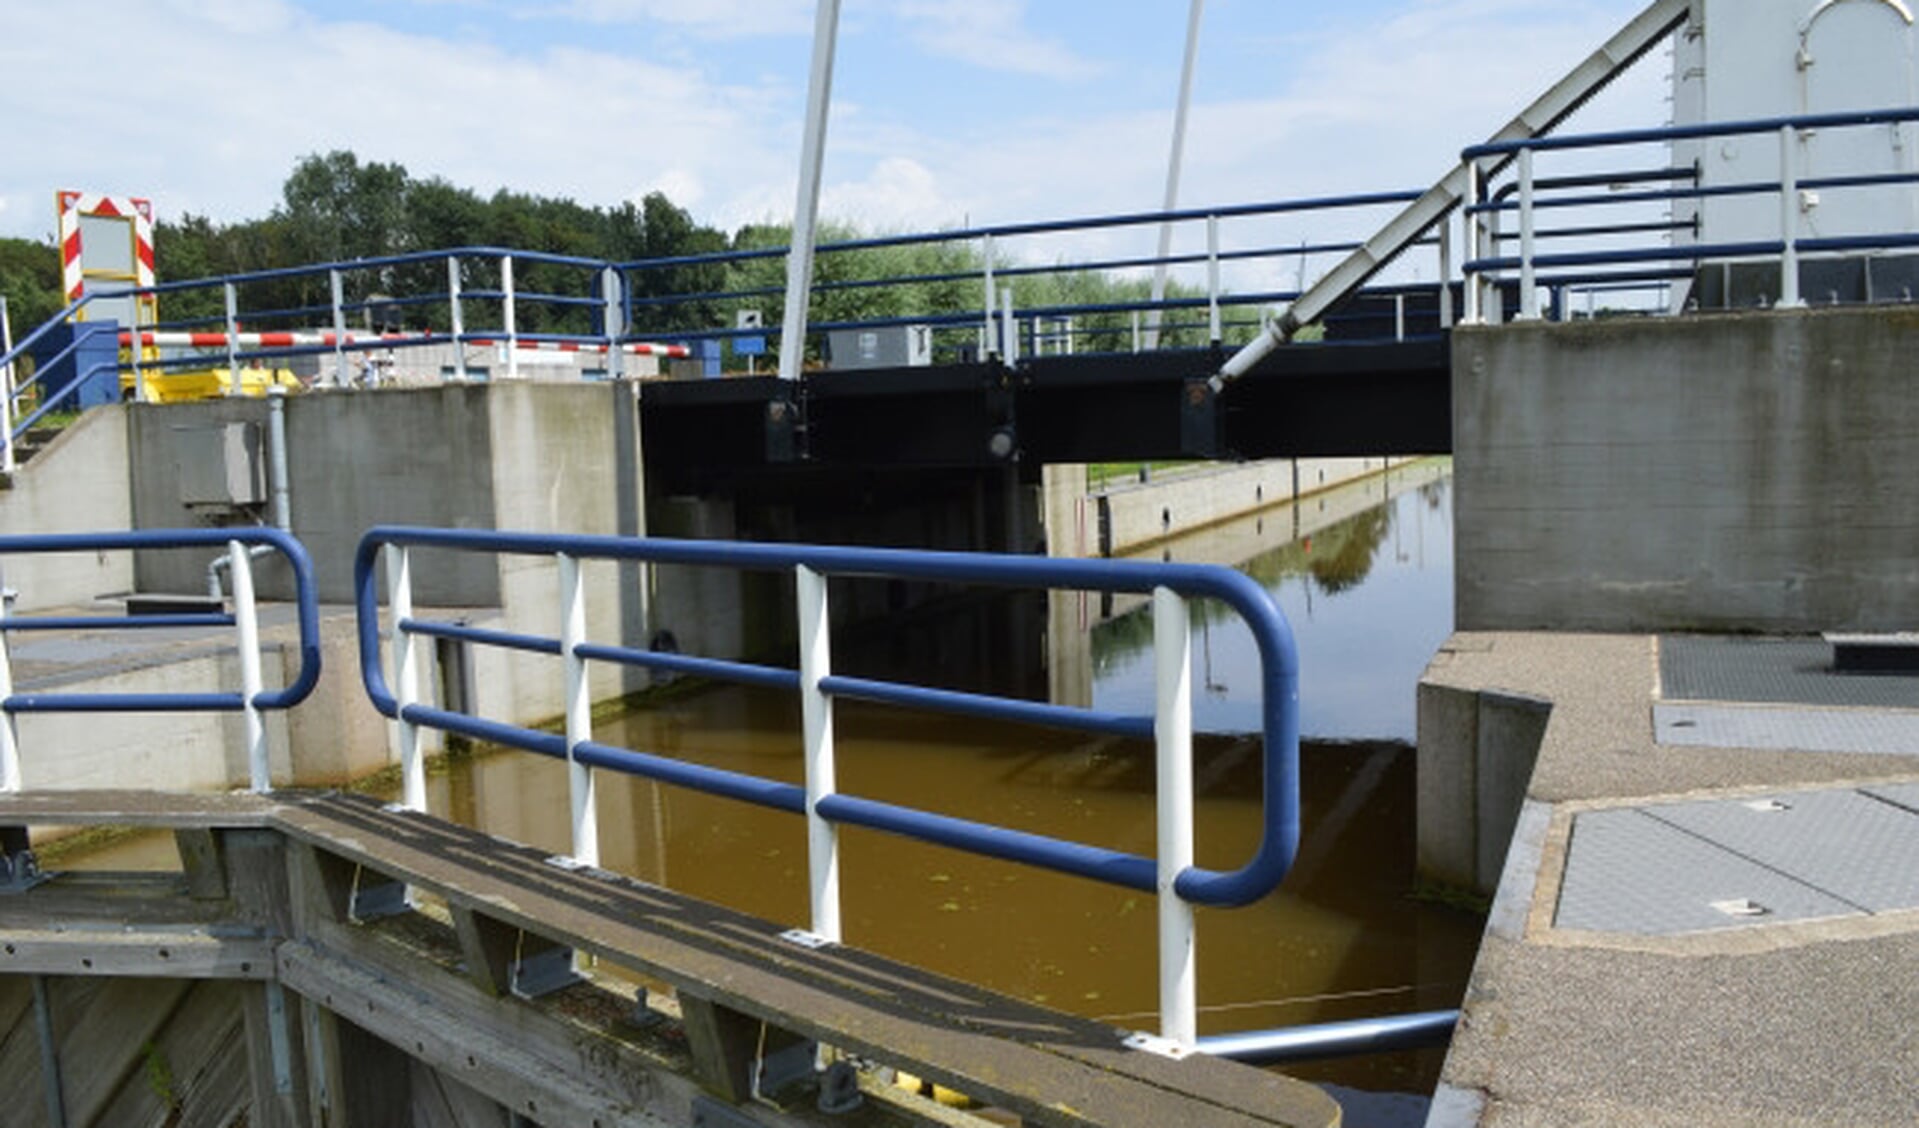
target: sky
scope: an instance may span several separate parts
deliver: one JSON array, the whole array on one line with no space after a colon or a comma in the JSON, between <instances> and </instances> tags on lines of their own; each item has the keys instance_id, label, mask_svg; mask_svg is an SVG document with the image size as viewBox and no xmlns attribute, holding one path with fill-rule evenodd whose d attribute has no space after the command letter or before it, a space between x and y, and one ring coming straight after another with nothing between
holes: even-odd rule
<instances>
[{"instance_id":1,"label":"sky","mask_svg":"<svg viewBox=\"0 0 1919 1128\"><path fill-rule=\"evenodd\" d=\"M149 197L163 219L191 213L230 223L268 215L298 158L341 148L489 195L502 187L607 206L659 189L701 221L725 229L792 216L815 11L813 0L91 0L78 7L39 0L0 0L0 116L8 143L0 163L0 235L49 239L57 188ZM1156 209L1162 201L1189 6L1184 0L843 0L821 210L868 231L909 231ZM1191 206L1423 187L1639 11L1644 0L1340 0L1209 0L1205 5L1179 202ZM1573 120L1572 129L1663 124L1666 60L1656 53Z\"/></svg>"}]
</instances>

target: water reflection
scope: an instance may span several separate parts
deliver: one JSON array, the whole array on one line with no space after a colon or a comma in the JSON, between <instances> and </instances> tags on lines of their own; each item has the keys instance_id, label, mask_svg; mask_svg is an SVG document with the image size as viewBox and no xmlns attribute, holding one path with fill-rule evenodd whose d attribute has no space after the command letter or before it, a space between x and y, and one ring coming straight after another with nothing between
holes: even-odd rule
<instances>
[{"instance_id":1,"label":"water reflection","mask_svg":"<svg viewBox=\"0 0 1919 1128\"><path fill-rule=\"evenodd\" d=\"M1302 735L1327 740L1414 738L1414 687L1426 663L1452 630L1452 571L1451 482L1445 464L1431 461L1156 548L1154 558L1234 564L1271 591L1292 626L1301 656ZM1258 660L1250 633L1227 607L1203 600L1195 608L1195 721L1203 730L1250 733L1260 728ZM1092 704L1124 712L1150 712L1152 694L1151 611L1142 604L1092 628Z\"/></svg>"}]
</instances>

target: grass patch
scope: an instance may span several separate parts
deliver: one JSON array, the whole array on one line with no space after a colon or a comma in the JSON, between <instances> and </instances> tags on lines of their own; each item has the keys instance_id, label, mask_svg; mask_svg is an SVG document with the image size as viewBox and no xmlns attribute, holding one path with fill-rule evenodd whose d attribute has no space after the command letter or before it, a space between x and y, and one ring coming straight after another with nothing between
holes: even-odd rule
<instances>
[{"instance_id":1,"label":"grass patch","mask_svg":"<svg viewBox=\"0 0 1919 1128\"><path fill-rule=\"evenodd\" d=\"M1408 899L1416 903L1450 909L1480 917L1488 916L1493 898L1476 891L1423 877L1417 879L1411 892L1407 894Z\"/></svg>"}]
</instances>

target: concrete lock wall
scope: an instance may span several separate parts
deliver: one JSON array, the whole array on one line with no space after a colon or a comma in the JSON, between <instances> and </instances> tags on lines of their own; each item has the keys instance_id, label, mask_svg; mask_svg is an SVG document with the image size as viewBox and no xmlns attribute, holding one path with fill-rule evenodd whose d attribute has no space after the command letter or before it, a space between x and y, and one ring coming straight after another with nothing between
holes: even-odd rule
<instances>
[{"instance_id":1,"label":"concrete lock wall","mask_svg":"<svg viewBox=\"0 0 1919 1128\"><path fill-rule=\"evenodd\" d=\"M133 525L128 492L128 442L124 408L112 404L89 411L16 472L11 487L0 491L0 531L41 534L123 529ZM124 593L133 587L133 557L129 552L13 556L0 563L0 585L19 592L15 609L21 613L88 603L97 598Z\"/></svg>"},{"instance_id":2,"label":"concrete lock wall","mask_svg":"<svg viewBox=\"0 0 1919 1128\"><path fill-rule=\"evenodd\" d=\"M1275 459L1236 465L1217 465L1151 473L1146 480L1108 488L1097 495L1096 527L1088 555L1122 555L1173 537L1343 484L1387 469L1395 460L1376 456L1293 460Z\"/></svg>"},{"instance_id":3,"label":"concrete lock wall","mask_svg":"<svg viewBox=\"0 0 1919 1128\"><path fill-rule=\"evenodd\" d=\"M323 601L350 602L354 549L369 526L385 523L492 528L495 514L488 386L448 387L369 394L308 394L285 401L292 530L312 554ZM249 509L188 504L183 495L183 467L225 422L250 422L265 435L269 407L262 399L234 398L182 404L131 406L129 420L134 520L143 529L266 521L266 505ZM424 553L415 568L415 599L423 603L490 606L499 602L498 571L487 557ZM208 553L141 553L136 581L142 591L204 592ZM258 577L263 598L285 598L292 594L283 568L267 563Z\"/></svg>"},{"instance_id":4,"label":"concrete lock wall","mask_svg":"<svg viewBox=\"0 0 1919 1128\"><path fill-rule=\"evenodd\" d=\"M1919 345L1919 310L1900 306L1458 329L1453 342L1458 629L1739 630L1911 629L1919 618L1919 407L1910 367Z\"/></svg>"}]
</instances>

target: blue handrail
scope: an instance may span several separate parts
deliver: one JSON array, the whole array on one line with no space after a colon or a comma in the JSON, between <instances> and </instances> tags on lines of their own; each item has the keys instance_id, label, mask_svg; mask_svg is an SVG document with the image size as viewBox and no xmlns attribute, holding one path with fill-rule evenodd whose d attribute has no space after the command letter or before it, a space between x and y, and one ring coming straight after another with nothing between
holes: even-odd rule
<instances>
[{"instance_id":1,"label":"blue handrail","mask_svg":"<svg viewBox=\"0 0 1919 1128\"><path fill-rule=\"evenodd\" d=\"M318 683L321 667L317 592L311 559L303 545L286 532L270 527L179 529L9 536L0 536L0 555L198 547L225 547L230 542L271 547L285 557L294 575L299 633L300 666L295 678L281 689L256 693L249 704L261 710L287 710L307 698ZM0 709L10 713L242 711L249 703L242 692L226 693L80 694L16 693L0 701ZM32 618L0 617L0 633L41 629L149 629L187 625L210 626L233 624L230 614Z\"/></svg>"},{"instance_id":2,"label":"blue handrail","mask_svg":"<svg viewBox=\"0 0 1919 1128\"><path fill-rule=\"evenodd\" d=\"M1773 132L1786 128L1807 130L1919 121L1919 106L1830 113L1669 126L1665 127L1500 141L1471 146L1461 151L1462 160L1511 155L1523 150L1546 151L1608 147Z\"/></svg>"},{"instance_id":3,"label":"blue handrail","mask_svg":"<svg viewBox=\"0 0 1919 1128\"><path fill-rule=\"evenodd\" d=\"M1292 864L1299 840L1298 656L1290 628L1268 593L1249 577L1224 567L921 551L379 526L366 533L356 552L354 577L362 680L371 703L385 716L550 756L566 756L567 740L558 735L414 704L401 709L382 668L376 561L386 546L726 567L746 571L790 572L800 566L824 576L863 577L1147 594L1162 586L1182 596L1214 598L1235 609L1248 625L1261 658L1265 820L1259 845L1246 864L1230 872L1191 867L1179 874L1173 889L1188 902L1219 906L1248 904L1277 886ZM1146 891L1156 888L1156 863L1149 858L838 793L819 800L814 811L825 819L861 825L989 856L1022 862ZM1133 735L1150 732L1151 720L1000 698L848 678L822 678L821 692L931 710ZM790 811L804 811L804 791L793 785L585 741L572 748L576 761ZM789 670L584 644L573 651L577 657L724 676L751 684L798 687L798 676ZM395 626L399 631L553 653L553 640L406 617Z\"/></svg>"}]
</instances>

